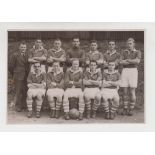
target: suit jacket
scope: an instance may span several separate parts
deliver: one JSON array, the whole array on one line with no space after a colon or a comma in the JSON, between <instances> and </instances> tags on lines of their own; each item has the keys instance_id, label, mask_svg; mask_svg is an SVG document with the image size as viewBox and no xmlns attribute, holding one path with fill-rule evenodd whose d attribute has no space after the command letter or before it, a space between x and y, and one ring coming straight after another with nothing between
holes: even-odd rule
<instances>
[{"instance_id":1,"label":"suit jacket","mask_svg":"<svg viewBox=\"0 0 155 155\"><path fill-rule=\"evenodd\" d=\"M28 75L29 69L28 56L27 51L23 57L20 52L16 52L18 53L14 53L11 58L9 62L9 66L8 67L10 68L8 68L10 72L15 80L26 80Z\"/></svg>"}]
</instances>

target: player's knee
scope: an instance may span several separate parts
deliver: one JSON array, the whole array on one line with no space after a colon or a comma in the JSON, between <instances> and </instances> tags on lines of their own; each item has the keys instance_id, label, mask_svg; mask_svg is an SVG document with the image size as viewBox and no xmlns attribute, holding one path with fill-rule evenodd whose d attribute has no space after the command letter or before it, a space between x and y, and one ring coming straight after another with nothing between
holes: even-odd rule
<instances>
[{"instance_id":1,"label":"player's knee","mask_svg":"<svg viewBox=\"0 0 155 155\"><path fill-rule=\"evenodd\" d=\"M60 96L57 97L57 102L62 102L62 97Z\"/></svg>"},{"instance_id":2,"label":"player's knee","mask_svg":"<svg viewBox=\"0 0 155 155\"><path fill-rule=\"evenodd\" d=\"M99 92L97 95L96 93L95 100L96 100L100 101L101 99L101 94Z\"/></svg>"},{"instance_id":3,"label":"player's knee","mask_svg":"<svg viewBox=\"0 0 155 155\"><path fill-rule=\"evenodd\" d=\"M27 95L27 100L32 100L33 95L31 94L33 93L28 92Z\"/></svg>"},{"instance_id":4,"label":"player's knee","mask_svg":"<svg viewBox=\"0 0 155 155\"><path fill-rule=\"evenodd\" d=\"M54 100L53 96L49 95L47 95L47 98L49 102L53 102Z\"/></svg>"},{"instance_id":5,"label":"player's knee","mask_svg":"<svg viewBox=\"0 0 155 155\"><path fill-rule=\"evenodd\" d=\"M90 95L89 94L85 94L84 96L84 100L87 102L91 101L90 100Z\"/></svg>"},{"instance_id":6,"label":"player's knee","mask_svg":"<svg viewBox=\"0 0 155 155\"><path fill-rule=\"evenodd\" d=\"M43 94L42 93L38 93L37 96L37 100L38 100L42 101L43 99Z\"/></svg>"},{"instance_id":7,"label":"player's knee","mask_svg":"<svg viewBox=\"0 0 155 155\"><path fill-rule=\"evenodd\" d=\"M117 96L116 95L113 99L114 102L116 106L119 106L119 97Z\"/></svg>"}]
</instances>

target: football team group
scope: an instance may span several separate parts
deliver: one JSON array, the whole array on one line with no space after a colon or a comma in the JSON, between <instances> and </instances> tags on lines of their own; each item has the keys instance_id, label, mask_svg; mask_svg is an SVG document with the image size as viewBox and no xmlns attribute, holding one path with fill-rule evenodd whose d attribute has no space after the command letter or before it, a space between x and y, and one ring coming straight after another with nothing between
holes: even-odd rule
<instances>
[{"instance_id":1,"label":"football team group","mask_svg":"<svg viewBox=\"0 0 155 155\"><path fill-rule=\"evenodd\" d=\"M30 118L35 114L38 119L41 115L41 111L44 99L46 99L51 111L49 114L51 118L59 118L63 109L65 119L68 120L71 118L69 113L71 109L77 109L79 113L78 120L82 120L84 116L84 111L87 119L92 118L96 118L97 111L100 107L103 112L103 117L106 119L113 119L116 117L120 99L118 92L118 88L122 87L123 93L123 104L122 115L132 116L134 113L134 109L136 101L136 95L135 91L137 87L138 77L138 72L137 68L140 62L141 56L141 51L135 49L135 42L134 38L129 38L126 42L126 49L121 52L116 51L116 44L115 40L108 40L108 48L106 52L98 51L98 44L96 40L92 40L90 43L90 47L89 51L84 51L80 46L80 40L78 36L75 36L72 41L72 47L65 51L62 47L62 42L59 38L54 40L52 48L47 51L44 47L41 39L36 40L33 46L29 51L25 42L21 42L17 51L10 57L8 69L10 73L13 77L16 91L15 102L15 107L17 112L22 111L25 107L27 110L27 117ZM76 99L77 104L72 104L71 99ZM36 103L35 110L34 109L33 103Z\"/></svg>"}]
</instances>

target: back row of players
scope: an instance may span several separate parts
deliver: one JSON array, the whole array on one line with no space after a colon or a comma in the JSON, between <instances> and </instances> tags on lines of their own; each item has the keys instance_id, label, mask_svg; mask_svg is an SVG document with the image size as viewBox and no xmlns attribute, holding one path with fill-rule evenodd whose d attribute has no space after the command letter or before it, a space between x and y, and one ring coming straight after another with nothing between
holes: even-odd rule
<instances>
[{"instance_id":1,"label":"back row of players","mask_svg":"<svg viewBox=\"0 0 155 155\"><path fill-rule=\"evenodd\" d=\"M23 88L25 88L24 83L26 77L27 81L27 86L28 88L26 102L28 111L27 116L31 118L33 114L32 105L34 98L36 102L36 117L40 118L40 113L44 97L46 96L51 109L50 114L50 118L59 118L62 105L65 113L65 119L69 120L69 98L78 98L79 121L83 119L84 110L86 110L86 118L95 118L97 109L101 105L104 109L106 119L114 119L119 105L119 100L118 89L120 85L123 89L123 104L124 106L122 114L132 116L136 101L135 89L137 88L138 72L137 67L140 62L141 56L141 52L135 49L135 41L132 37L127 40L127 49L120 53L115 50L116 43L112 40L108 42L108 50L103 54L97 50L98 48L97 41L93 40L90 45L90 51L86 52L80 48L80 39L77 37L73 37L73 47L66 52L61 48L61 40L59 39L54 40L53 48L47 51L43 46L43 42L39 39L35 41L35 44L31 50L27 52L25 43L20 43L19 51L12 56L10 61L9 70L14 76L16 91L16 110L21 112L22 106L22 97L25 93ZM128 87L130 92L131 97L128 97ZM91 108L91 100L95 100ZM120 73L119 69L121 65L123 68ZM26 76L29 71L28 77ZM108 102L110 98L111 102Z\"/></svg>"}]
</instances>

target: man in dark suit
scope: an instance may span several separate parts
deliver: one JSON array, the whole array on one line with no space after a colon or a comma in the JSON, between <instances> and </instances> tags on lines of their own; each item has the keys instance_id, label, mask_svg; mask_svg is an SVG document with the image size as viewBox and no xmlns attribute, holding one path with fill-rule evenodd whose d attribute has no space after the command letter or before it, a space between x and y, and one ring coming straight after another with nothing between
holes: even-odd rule
<instances>
[{"instance_id":1,"label":"man in dark suit","mask_svg":"<svg viewBox=\"0 0 155 155\"><path fill-rule=\"evenodd\" d=\"M9 71L13 77L14 81L16 94L15 97L15 107L17 112L19 112L23 109L26 108L26 99L27 85L26 81L29 69L28 62L28 56L26 50L26 43L22 42L19 46L19 50L13 54L10 60L8 68L9 66Z\"/></svg>"}]
</instances>

